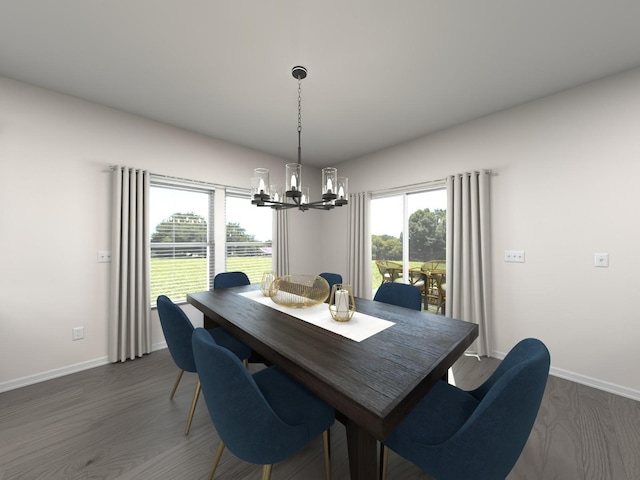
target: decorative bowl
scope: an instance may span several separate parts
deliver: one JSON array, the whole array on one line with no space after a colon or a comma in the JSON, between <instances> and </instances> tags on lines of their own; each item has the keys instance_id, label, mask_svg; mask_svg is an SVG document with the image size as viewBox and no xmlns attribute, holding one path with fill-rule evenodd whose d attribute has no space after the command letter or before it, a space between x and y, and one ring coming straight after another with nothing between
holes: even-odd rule
<instances>
[{"instance_id":1,"label":"decorative bowl","mask_svg":"<svg viewBox=\"0 0 640 480\"><path fill-rule=\"evenodd\" d=\"M328 282L324 278L314 275L287 275L276 278L271 284L269 290L269 295L274 302L279 305L292 308L308 308L322 303L328 298L330 291Z\"/></svg>"}]
</instances>

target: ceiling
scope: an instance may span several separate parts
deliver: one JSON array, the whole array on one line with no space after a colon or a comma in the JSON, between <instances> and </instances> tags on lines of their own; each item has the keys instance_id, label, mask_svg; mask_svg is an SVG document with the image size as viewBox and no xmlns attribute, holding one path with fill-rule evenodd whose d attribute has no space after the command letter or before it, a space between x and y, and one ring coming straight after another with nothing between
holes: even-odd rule
<instances>
[{"instance_id":1,"label":"ceiling","mask_svg":"<svg viewBox=\"0 0 640 480\"><path fill-rule=\"evenodd\" d=\"M291 67L301 64L310 74L302 83L302 162L320 166L334 164L640 65L640 2L632 0L489 0L480 1L376 0L1 0L0 5L0 75L104 105L285 158L295 159L297 150L297 82L291 75Z\"/></svg>"}]
</instances>

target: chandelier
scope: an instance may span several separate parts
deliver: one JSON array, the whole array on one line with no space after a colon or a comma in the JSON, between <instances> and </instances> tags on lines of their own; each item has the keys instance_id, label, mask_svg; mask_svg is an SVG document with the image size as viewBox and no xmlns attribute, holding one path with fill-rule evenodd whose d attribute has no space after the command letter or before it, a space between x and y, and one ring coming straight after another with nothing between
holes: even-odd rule
<instances>
[{"instance_id":1,"label":"chandelier","mask_svg":"<svg viewBox=\"0 0 640 480\"><path fill-rule=\"evenodd\" d=\"M254 168L254 174L251 180L252 204L262 207L267 206L277 210L295 208L304 211L310 209L330 210L337 206L348 204L347 178L337 176L337 169L333 167L322 168L321 200L310 202L309 187L302 187L301 176L301 82L307 75L307 69L302 66L295 66L292 70L292 76L298 80L298 150L297 163L289 163L285 165L285 186L270 184L269 175L269 170L265 168Z\"/></svg>"}]
</instances>

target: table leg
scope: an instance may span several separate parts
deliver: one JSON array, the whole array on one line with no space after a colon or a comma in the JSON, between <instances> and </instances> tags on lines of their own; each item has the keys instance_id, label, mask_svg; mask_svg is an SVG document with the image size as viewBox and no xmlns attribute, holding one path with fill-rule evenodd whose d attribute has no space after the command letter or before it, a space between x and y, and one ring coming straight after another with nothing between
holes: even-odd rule
<instances>
[{"instance_id":1,"label":"table leg","mask_svg":"<svg viewBox=\"0 0 640 480\"><path fill-rule=\"evenodd\" d=\"M346 423L346 429L351 480L366 480L377 479L377 441L373 436L349 419Z\"/></svg>"}]
</instances>

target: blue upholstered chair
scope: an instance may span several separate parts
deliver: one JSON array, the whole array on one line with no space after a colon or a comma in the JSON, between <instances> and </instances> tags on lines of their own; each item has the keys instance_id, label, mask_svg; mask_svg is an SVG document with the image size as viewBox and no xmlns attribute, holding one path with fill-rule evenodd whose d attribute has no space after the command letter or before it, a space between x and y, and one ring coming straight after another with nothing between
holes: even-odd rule
<instances>
[{"instance_id":1,"label":"blue upholstered chair","mask_svg":"<svg viewBox=\"0 0 640 480\"><path fill-rule=\"evenodd\" d=\"M214 339L202 329L196 329L192 338L194 355L205 399L210 415L221 441L217 451L209 478L212 479L225 446L238 458L251 463L263 465L263 480L270 479L272 465L289 457L322 433L324 442L326 477L330 480L329 443L328 430L335 420L335 410L289 377L276 366L265 368L252 375L231 352L217 345Z\"/></svg>"},{"instance_id":2,"label":"blue upholstered chair","mask_svg":"<svg viewBox=\"0 0 640 480\"><path fill-rule=\"evenodd\" d=\"M480 387L470 391L464 391L443 381L439 382L410 413L384 442L382 457L382 479L386 480L387 447L407 459L438 480L504 480L518 459L526 443L538 412L547 381L550 363L549 353L545 345L537 339L524 339L512 349L489 379Z\"/></svg>"},{"instance_id":3,"label":"blue upholstered chair","mask_svg":"<svg viewBox=\"0 0 640 480\"><path fill-rule=\"evenodd\" d=\"M244 272L237 271L235 272L225 272L217 274L214 278L214 289L221 289L239 286L248 285L251 283L248 277Z\"/></svg>"},{"instance_id":4,"label":"blue upholstered chair","mask_svg":"<svg viewBox=\"0 0 640 480\"><path fill-rule=\"evenodd\" d=\"M323 272L318 275L323 278L328 282L329 286L329 290L331 293L332 286L335 284L341 284L343 280L341 275L336 273Z\"/></svg>"},{"instance_id":5,"label":"blue upholstered chair","mask_svg":"<svg viewBox=\"0 0 640 480\"><path fill-rule=\"evenodd\" d=\"M170 395L172 400L184 372L196 372L196 366L191 343L191 338L194 328L188 317L179 306L175 304L165 295L157 297L157 307L161 325L170 353L179 370L178 375ZM215 328L210 330L206 330L207 334L216 339L217 343L227 348L240 359L244 361L246 365L251 352L250 348L238 340L222 328ZM201 389L200 382L197 381L193 399L184 434L188 434Z\"/></svg>"},{"instance_id":6,"label":"blue upholstered chair","mask_svg":"<svg viewBox=\"0 0 640 480\"><path fill-rule=\"evenodd\" d=\"M394 305L408 308L420 311L422 307L422 295L420 290L416 287L410 284L394 283L389 283L385 282L379 287L374 296L374 300Z\"/></svg>"}]
</instances>

